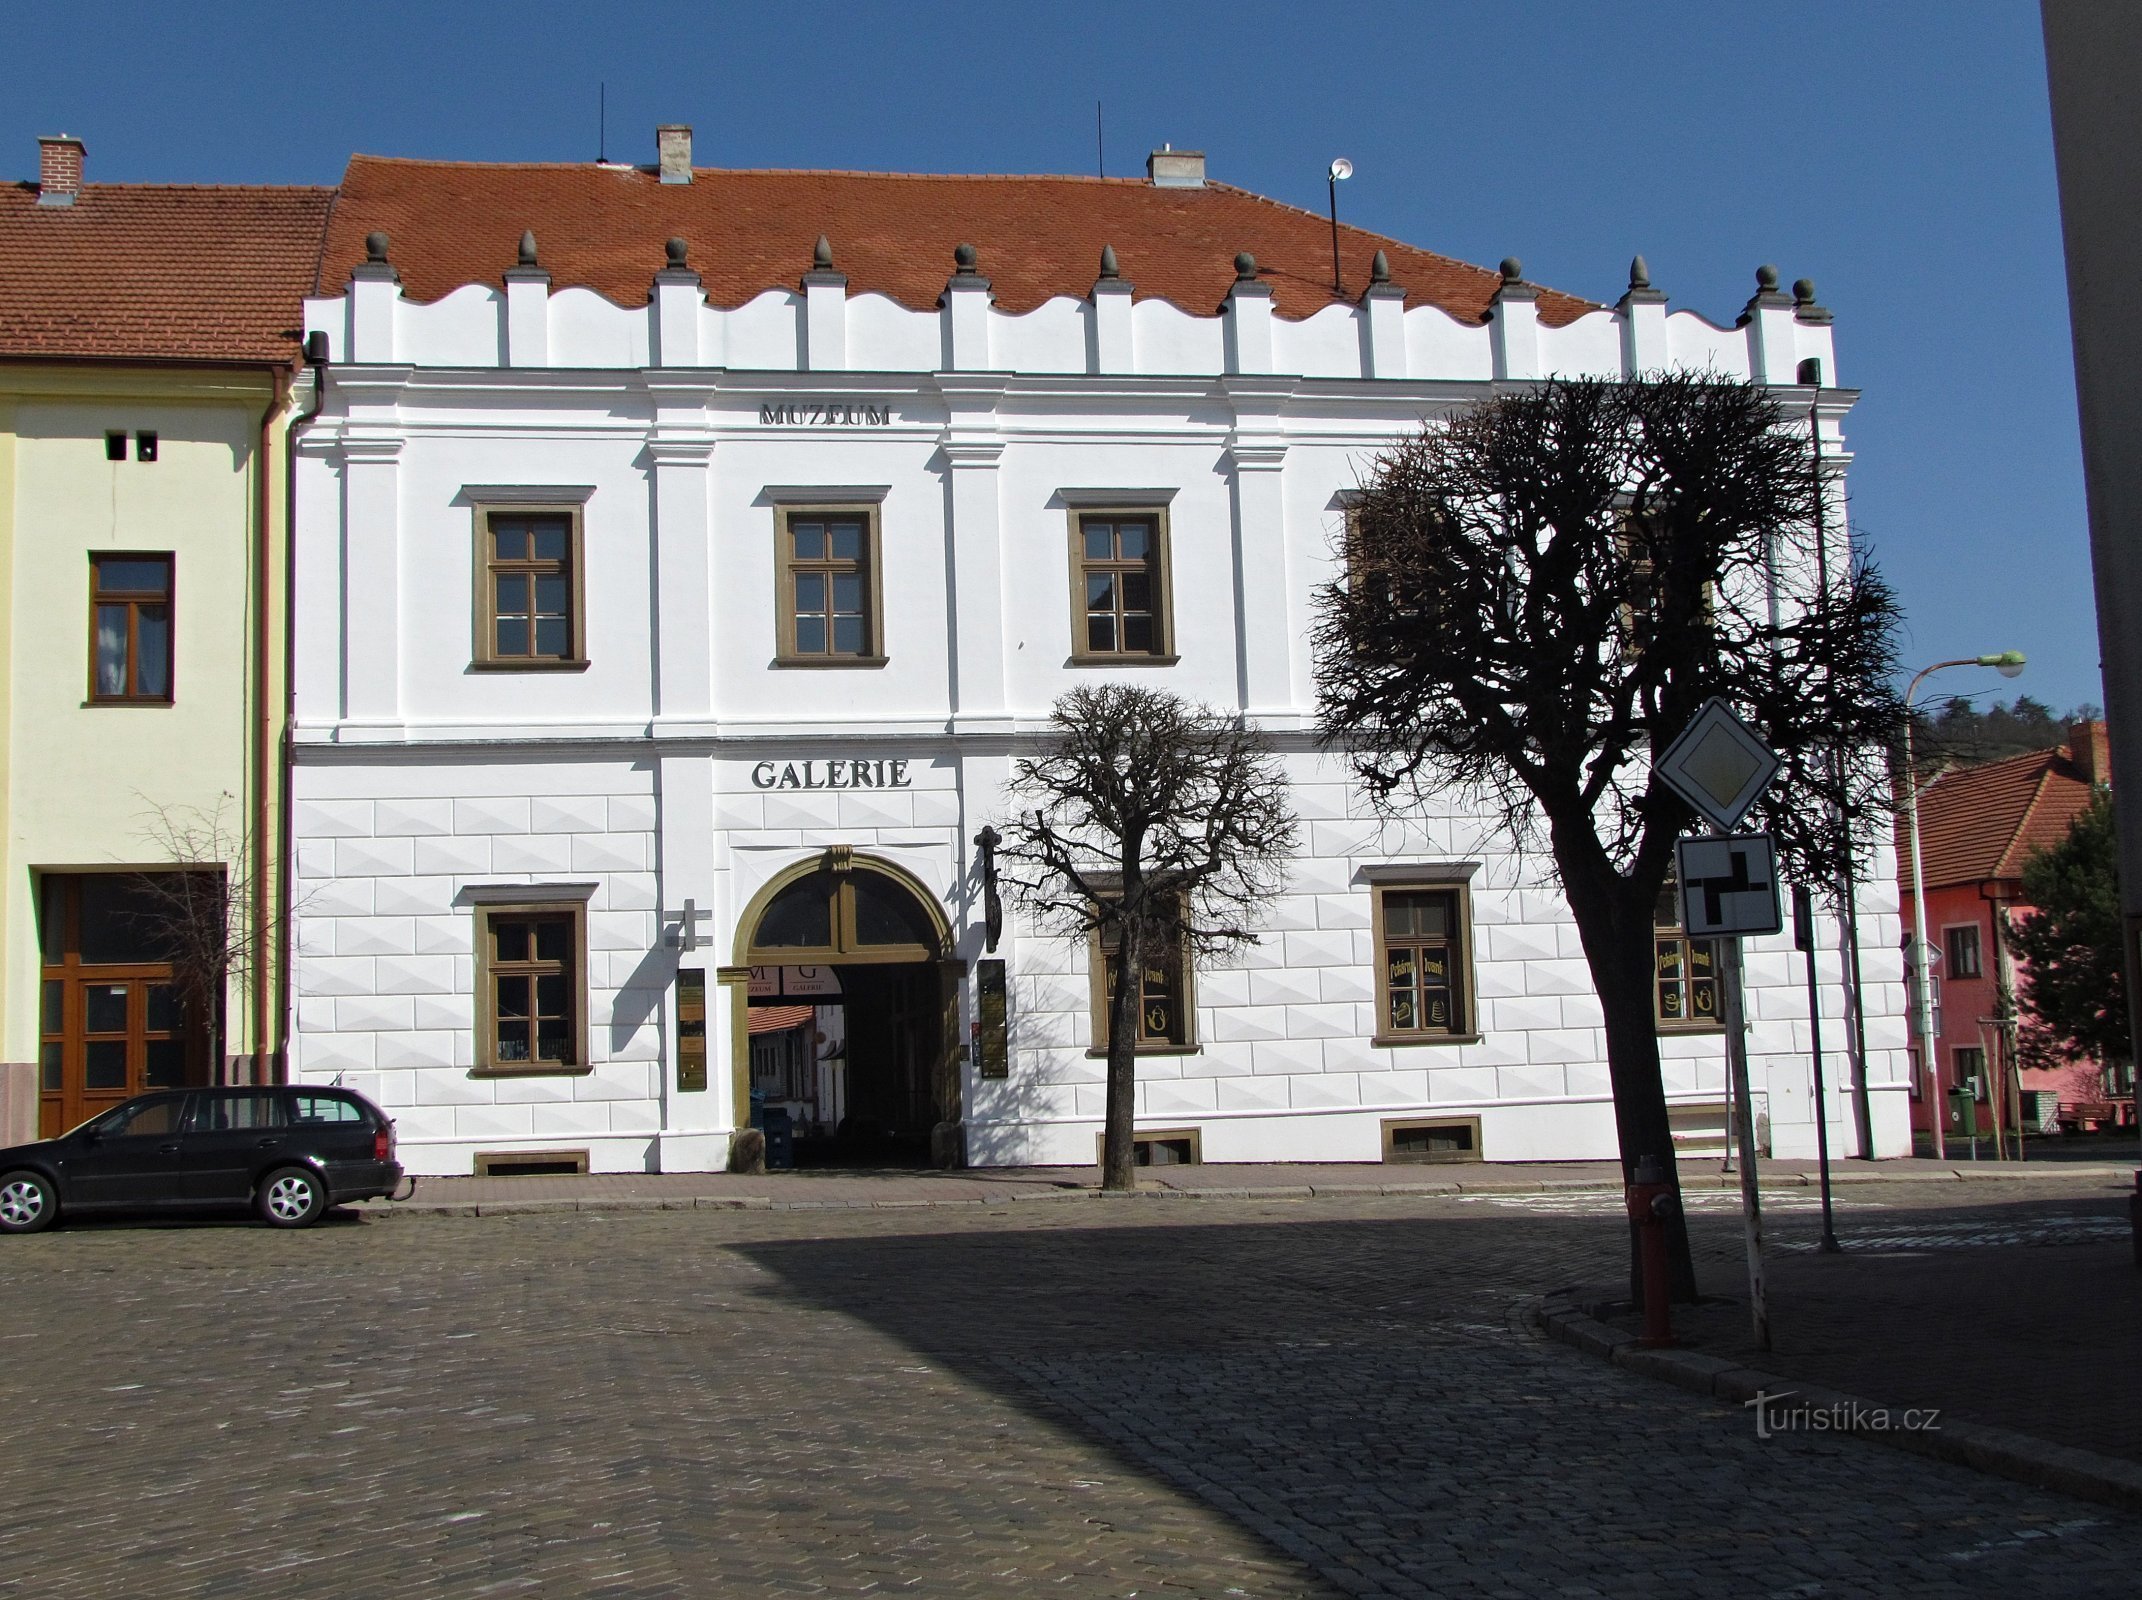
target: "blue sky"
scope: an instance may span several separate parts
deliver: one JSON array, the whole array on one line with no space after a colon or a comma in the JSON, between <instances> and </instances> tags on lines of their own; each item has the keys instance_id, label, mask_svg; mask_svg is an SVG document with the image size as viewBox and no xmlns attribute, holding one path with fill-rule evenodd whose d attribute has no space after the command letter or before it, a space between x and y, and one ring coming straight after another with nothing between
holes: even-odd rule
<instances>
[{"instance_id":1,"label":"blue sky","mask_svg":"<svg viewBox=\"0 0 2142 1600\"><path fill-rule=\"evenodd\" d=\"M1207 150L1213 176L1321 210L1327 161L1343 153L1358 171L1340 192L1346 220L1484 264L1515 253L1535 281L1612 301L1637 250L1677 304L1728 321L1750 293L1757 263L1811 278L1838 320L1839 379L1866 392L1850 423L1856 521L1907 607L1906 664L2020 647L2033 665L2014 685L1968 669L1935 680L1946 689L2030 693L2060 709L2100 699L2055 183L2037 7L2026 0L1949 0L1937 7L1861 4L1408 3L1324 9L1251 0L1080 4L787 5L374 3L358 6L113 4L43 10L0 107L0 173L35 174L35 136L62 130L86 139L92 180L334 182L349 151L444 158L578 160L596 156L598 84L607 83L610 157L651 162L657 122L693 123L700 164L1016 172L1093 171L1095 99L1104 101L1108 171L1129 175L1160 142Z\"/></svg>"}]
</instances>

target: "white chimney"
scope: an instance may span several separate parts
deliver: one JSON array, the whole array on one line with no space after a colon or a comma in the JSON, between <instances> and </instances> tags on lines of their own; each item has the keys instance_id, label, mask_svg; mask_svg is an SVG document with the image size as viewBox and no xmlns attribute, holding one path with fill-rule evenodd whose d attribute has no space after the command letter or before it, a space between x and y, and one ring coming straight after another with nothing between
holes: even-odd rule
<instances>
[{"instance_id":1,"label":"white chimney","mask_svg":"<svg viewBox=\"0 0 2142 1600\"><path fill-rule=\"evenodd\" d=\"M1170 145L1149 154L1147 165L1149 182L1158 187L1200 188L1205 186L1205 157L1202 151L1174 151Z\"/></svg>"},{"instance_id":2,"label":"white chimney","mask_svg":"<svg viewBox=\"0 0 2142 1600\"><path fill-rule=\"evenodd\" d=\"M662 125L657 128L658 161L660 182L664 184L688 184L692 183L692 128L688 125Z\"/></svg>"}]
</instances>

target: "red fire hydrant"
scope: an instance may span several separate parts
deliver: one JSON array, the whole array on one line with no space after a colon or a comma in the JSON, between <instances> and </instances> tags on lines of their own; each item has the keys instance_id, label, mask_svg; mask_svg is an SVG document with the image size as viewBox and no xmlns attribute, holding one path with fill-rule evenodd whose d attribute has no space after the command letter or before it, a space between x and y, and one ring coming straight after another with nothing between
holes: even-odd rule
<instances>
[{"instance_id":1,"label":"red fire hydrant","mask_svg":"<svg viewBox=\"0 0 2142 1600\"><path fill-rule=\"evenodd\" d=\"M1645 1348L1671 1347L1674 1343L1670 1315L1670 1288L1665 1226L1676 1208L1675 1194L1663 1166L1655 1157L1647 1156L1640 1159L1633 1180L1624 1191L1629 1215L1637 1230L1645 1327L1639 1342Z\"/></svg>"}]
</instances>

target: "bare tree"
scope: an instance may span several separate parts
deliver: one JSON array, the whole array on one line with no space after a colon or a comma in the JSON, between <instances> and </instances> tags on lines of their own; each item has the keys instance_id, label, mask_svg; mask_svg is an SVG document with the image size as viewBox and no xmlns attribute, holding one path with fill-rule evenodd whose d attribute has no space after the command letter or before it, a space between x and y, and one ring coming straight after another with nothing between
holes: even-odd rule
<instances>
[{"instance_id":1,"label":"bare tree","mask_svg":"<svg viewBox=\"0 0 2142 1600\"><path fill-rule=\"evenodd\" d=\"M1696 374L1637 381L1550 381L1482 402L1404 441L1376 462L1354 512L1346 578L1319 592L1316 637L1321 725L1381 806L1398 812L1445 788L1487 804L1519 850L1547 843L1602 1004L1621 1158L1627 1173L1646 1155L1674 1165L1651 998L1654 913L1690 809L1651 775L1651 766L1708 698L1719 695L1752 720L1784 765L1757 814L1800 881L1833 884L1872 840L1838 819L1882 817L1891 799L1876 753L1898 732L1902 712L1890 682L1898 613L1889 588L1866 562L1821 549L1818 473L1808 438L1761 387ZM1676 1296L1695 1293L1685 1231L1672 1229Z\"/></svg>"},{"instance_id":2,"label":"bare tree","mask_svg":"<svg viewBox=\"0 0 2142 1600\"><path fill-rule=\"evenodd\" d=\"M1297 833L1283 773L1264 734L1239 719L1149 688L1113 684L1075 688L1052 708L1052 737L1045 753L1017 762L1011 792L1025 806L1004 825L1005 880L1014 897L1044 928L1069 938L1095 937L1108 964L1107 1079L1101 1186L1121 1190L1134 1187L1133 1121L1136 1049L1147 1004L1172 1024L1167 1007L1187 1004L1179 967L1192 957L1256 943L1261 910L1281 887Z\"/></svg>"},{"instance_id":3,"label":"bare tree","mask_svg":"<svg viewBox=\"0 0 2142 1600\"><path fill-rule=\"evenodd\" d=\"M173 981L188 1020L204 1029L212 1050L216 1076L220 1081L228 1055L225 997L233 991L250 995L254 984L267 981L281 921L278 917L257 928L252 913L251 834L227 821L230 795L223 795L211 809L151 803L140 830L155 858L170 865L129 873L135 931L173 965Z\"/></svg>"}]
</instances>

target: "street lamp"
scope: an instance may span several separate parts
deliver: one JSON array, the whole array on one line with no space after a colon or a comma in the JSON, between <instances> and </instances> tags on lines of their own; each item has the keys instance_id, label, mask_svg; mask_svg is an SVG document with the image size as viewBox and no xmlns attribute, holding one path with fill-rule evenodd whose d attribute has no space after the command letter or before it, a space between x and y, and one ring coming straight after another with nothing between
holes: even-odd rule
<instances>
[{"instance_id":1,"label":"street lamp","mask_svg":"<svg viewBox=\"0 0 2142 1600\"><path fill-rule=\"evenodd\" d=\"M1940 661L1920 671L1911 680L1905 696L1905 752L1907 791L1907 820L1911 859L1913 896L1913 1029L1920 1042L1921 1063L1925 1071L1934 1157L1945 1160L1944 1110L1937 1045L1933 1037L1930 975L1931 947L1928 937L1918 812L1919 788L1916 778L1910 710L1921 683L1934 672L1958 666L1992 667L2011 680L2023 672L2027 658L2019 651Z\"/></svg>"},{"instance_id":2,"label":"street lamp","mask_svg":"<svg viewBox=\"0 0 2142 1600\"><path fill-rule=\"evenodd\" d=\"M1336 183L1352 177L1354 169L1350 159L1340 157L1333 159L1328 168L1328 190L1330 209L1333 267L1333 289L1335 294L1343 294L1341 275L1339 241L1336 217Z\"/></svg>"}]
</instances>

